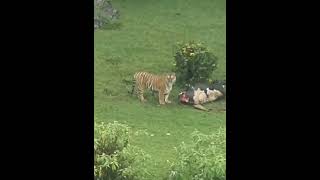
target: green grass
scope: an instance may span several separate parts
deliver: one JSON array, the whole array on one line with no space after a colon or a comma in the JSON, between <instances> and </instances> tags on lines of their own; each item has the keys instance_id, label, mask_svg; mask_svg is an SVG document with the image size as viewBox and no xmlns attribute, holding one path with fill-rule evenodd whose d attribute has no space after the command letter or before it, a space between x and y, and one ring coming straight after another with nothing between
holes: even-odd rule
<instances>
[{"instance_id":1,"label":"green grass","mask_svg":"<svg viewBox=\"0 0 320 180\"><path fill-rule=\"evenodd\" d=\"M183 141L188 142L191 132L197 129L204 133L214 132L218 127L225 126L226 114L218 110L226 107L224 99L204 106L213 108L213 112L201 112L188 106L178 105L177 96L179 89L175 86L170 97L174 104L163 106L158 106L157 98L149 93L145 96L149 101L142 105L135 96L129 96L130 84L126 84L123 80L130 80L135 72L143 70L157 73L170 72L174 60L173 55L173 45L177 42L193 40L204 42L207 46L218 58L218 69L214 72L213 79L225 79L226 41L225 4L224 0L148 0L114 0L113 5L120 10L120 23L114 25L110 28L95 31L94 60L94 98L94 111L95 121L111 122L116 121L127 124L135 131L146 130L150 135L132 136L132 143L139 146L152 156L153 161L149 168L155 175L154 179L161 179L165 177L170 164L166 160L173 161L175 156L174 147L179 145Z\"/></svg>"}]
</instances>

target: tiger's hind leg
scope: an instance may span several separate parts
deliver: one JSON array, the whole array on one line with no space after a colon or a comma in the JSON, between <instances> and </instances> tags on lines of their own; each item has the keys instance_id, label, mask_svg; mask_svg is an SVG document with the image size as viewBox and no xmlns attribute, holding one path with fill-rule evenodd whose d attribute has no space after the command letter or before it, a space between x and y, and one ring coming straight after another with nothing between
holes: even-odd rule
<instances>
[{"instance_id":1,"label":"tiger's hind leg","mask_svg":"<svg viewBox=\"0 0 320 180\"><path fill-rule=\"evenodd\" d=\"M144 98L143 94L143 90L139 90L138 93L138 98L139 98L141 102L145 102L148 101Z\"/></svg>"}]
</instances>

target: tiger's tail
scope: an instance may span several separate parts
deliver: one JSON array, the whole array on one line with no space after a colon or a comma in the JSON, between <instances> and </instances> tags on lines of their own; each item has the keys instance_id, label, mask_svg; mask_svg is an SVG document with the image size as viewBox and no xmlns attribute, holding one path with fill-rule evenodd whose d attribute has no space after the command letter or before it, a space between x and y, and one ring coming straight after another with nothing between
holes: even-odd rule
<instances>
[{"instance_id":1,"label":"tiger's tail","mask_svg":"<svg viewBox=\"0 0 320 180\"><path fill-rule=\"evenodd\" d=\"M135 90L136 80L134 78L132 82L133 84L132 83L132 88L131 92L129 92L132 96Z\"/></svg>"}]
</instances>

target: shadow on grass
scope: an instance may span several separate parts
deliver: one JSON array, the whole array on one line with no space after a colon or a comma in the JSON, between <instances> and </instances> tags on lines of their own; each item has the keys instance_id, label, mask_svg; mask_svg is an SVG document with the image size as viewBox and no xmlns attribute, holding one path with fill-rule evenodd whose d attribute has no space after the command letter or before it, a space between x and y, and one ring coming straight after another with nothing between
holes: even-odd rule
<instances>
[{"instance_id":1,"label":"shadow on grass","mask_svg":"<svg viewBox=\"0 0 320 180\"><path fill-rule=\"evenodd\" d=\"M123 26L123 24L119 22L120 23L115 23L107 24L102 27L101 26L101 30L121 30L121 29Z\"/></svg>"}]
</instances>

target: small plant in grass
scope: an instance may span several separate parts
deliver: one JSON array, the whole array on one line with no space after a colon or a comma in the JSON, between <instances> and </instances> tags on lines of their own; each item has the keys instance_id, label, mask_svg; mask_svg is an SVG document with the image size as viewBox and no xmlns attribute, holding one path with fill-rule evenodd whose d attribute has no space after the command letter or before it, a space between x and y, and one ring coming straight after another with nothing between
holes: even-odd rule
<instances>
[{"instance_id":1,"label":"small plant in grass","mask_svg":"<svg viewBox=\"0 0 320 180\"><path fill-rule=\"evenodd\" d=\"M129 140L129 127L123 124L115 122L107 124L101 123L95 123L94 130L95 131L94 138L94 180L139 180L148 179L150 176L149 172L146 171L146 163L150 157L147 154L137 147L130 145Z\"/></svg>"},{"instance_id":2,"label":"small plant in grass","mask_svg":"<svg viewBox=\"0 0 320 180\"><path fill-rule=\"evenodd\" d=\"M120 15L118 10L112 7L111 0L94 0L94 29L96 29L100 28L105 25L110 23L119 18Z\"/></svg>"},{"instance_id":3,"label":"small plant in grass","mask_svg":"<svg viewBox=\"0 0 320 180\"><path fill-rule=\"evenodd\" d=\"M198 83L199 82L208 82L213 72L217 67L217 57L210 52L208 50L202 43L198 43L191 41L187 43L177 43L177 50L174 57L175 58L174 69L176 73L177 77L177 82L181 85Z\"/></svg>"},{"instance_id":4,"label":"small plant in grass","mask_svg":"<svg viewBox=\"0 0 320 180\"><path fill-rule=\"evenodd\" d=\"M220 128L217 132L210 135L206 135L196 131L192 133L192 142L189 144L182 143L177 149L178 156L176 162L172 164L170 173L169 178L171 180L187 180L185 179L194 180L226 180L226 139L225 128Z\"/></svg>"}]
</instances>

